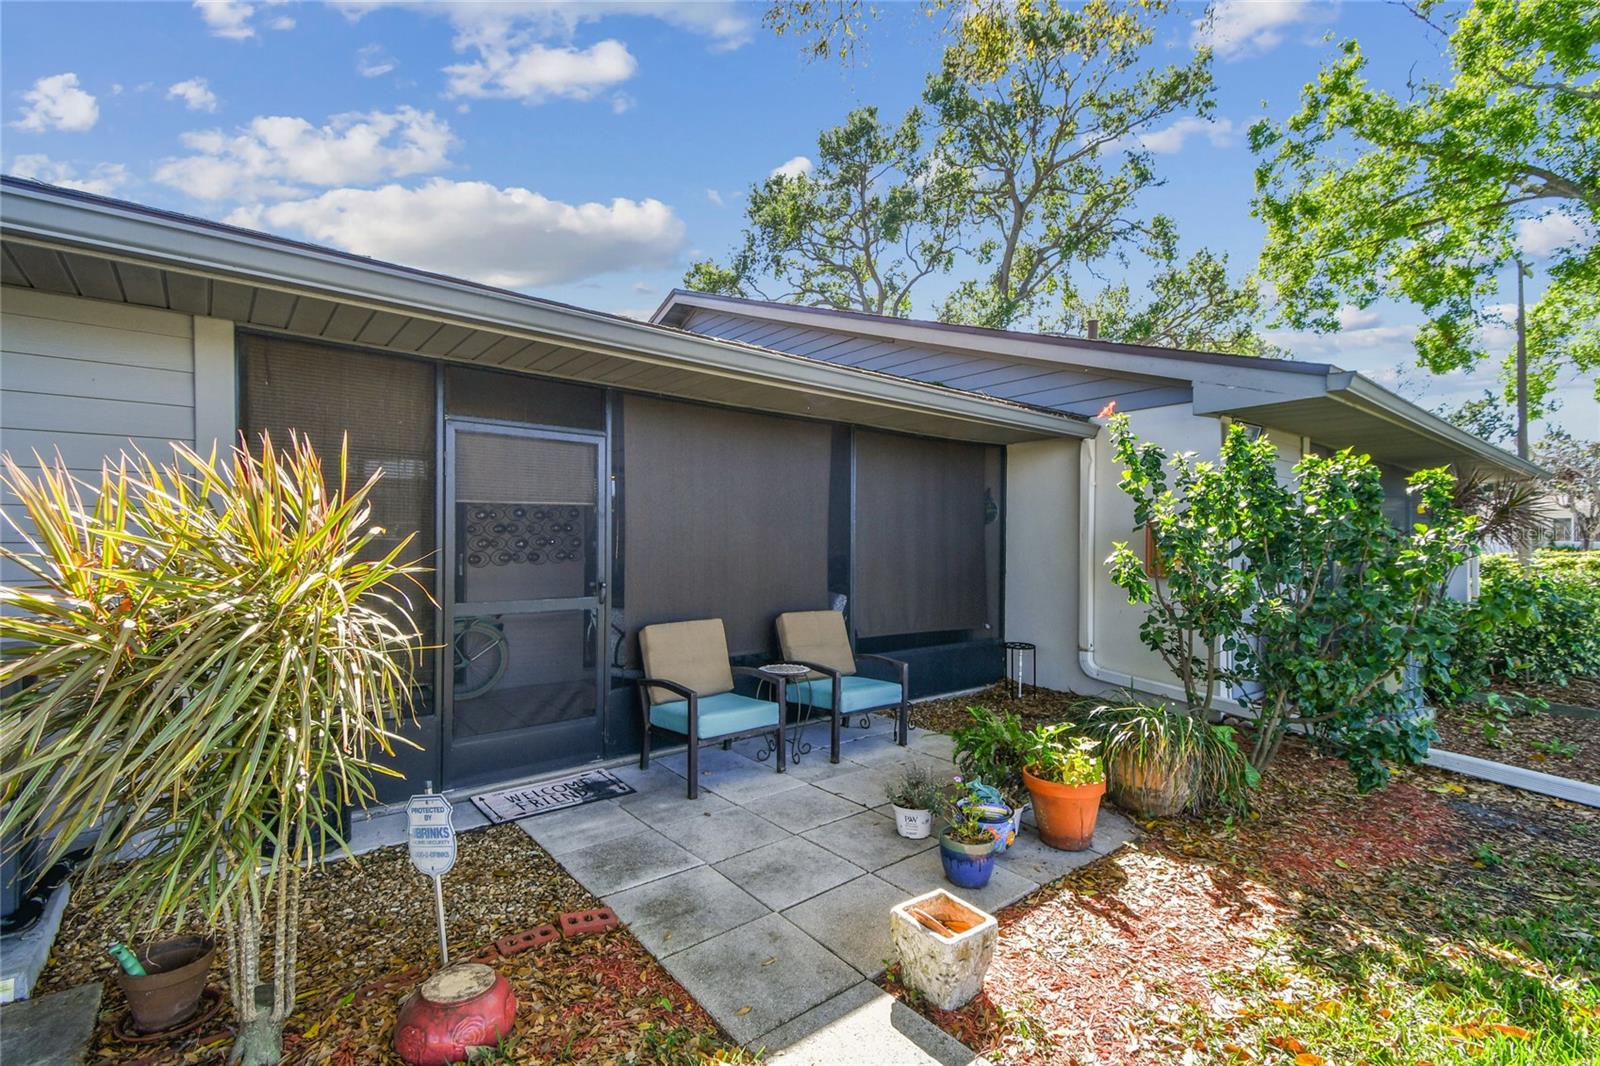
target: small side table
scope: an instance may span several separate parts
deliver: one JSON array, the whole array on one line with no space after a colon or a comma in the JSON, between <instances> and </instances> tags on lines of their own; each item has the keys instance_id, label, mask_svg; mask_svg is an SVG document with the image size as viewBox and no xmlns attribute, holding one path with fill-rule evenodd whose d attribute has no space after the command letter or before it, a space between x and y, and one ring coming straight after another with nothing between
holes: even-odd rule
<instances>
[{"instance_id":1,"label":"small side table","mask_svg":"<svg viewBox=\"0 0 1600 1066\"><path fill-rule=\"evenodd\" d=\"M1025 653L1030 657L1032 680L1032 687L1037 688L1037 650L1035 644L1021 641L1007 641L1002 646L1006 654L1006 679L1015 684L1015 697L1019 698L1023 695L1022 682L1022 658Z\"/></svg>"},{"instance_id":2,"label":"small side table","mask_svg":"<svg viewBox=\"0 0 1600 1066\"><path fill-rule=\"evenodd\" d=\"M793 728L794 732L790 745L789 761L798 764L801 760L802 755L811 752L811 744L803 742L803 734L812 717L812 704L809 700L802 704L803 710ZM771 663L759 667L765 672L781 676L791 684L804 678L812 672L807 667L790 663ZM768 747L757 754L758 761L764 761L775 749L774 743L769 739ZM785 714L788 708L780 708L780 715Z\"/></svg>"}]
</instances>

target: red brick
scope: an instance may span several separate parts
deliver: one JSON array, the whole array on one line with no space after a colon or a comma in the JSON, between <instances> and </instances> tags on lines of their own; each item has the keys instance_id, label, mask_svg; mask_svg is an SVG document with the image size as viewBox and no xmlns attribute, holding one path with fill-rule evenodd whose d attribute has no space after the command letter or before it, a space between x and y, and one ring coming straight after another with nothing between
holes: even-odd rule
<instances>
[{"instance_id":1,"label":"red brick","mask_svg":"<svg viewBox=\"0 0 1600 1066\"><path fill-rule=\"evenodd\" d=\"M355 1002L363 1003L380 996L399 992L418 984L424 976L422 968L413 968L380 978L368 984L356 993Z\"/></svg>"},{"instance_id":2,"label":"red brick","mask_svg":"<svg viewBox=\"0 0 1600 1066\"><path fill-rule=\"evenodd\" d=\"M494 946L502 957L511 957L531 949L544 946L558 939L560 934L555 926L547 923L500 939L495 942Z\"/></svg>"},{"instance_id":3,"label":"red brick","mask_svg":"<svg viewBox=\"0 0 1600 1066\"><path fill-rule=\"evenodd\" d=\"M605 932L618 927L620 923L613 911L608 906L595 909L563 913L559 918L560 934L566 938L572 938Z\"/></svg>"}]
</instances>

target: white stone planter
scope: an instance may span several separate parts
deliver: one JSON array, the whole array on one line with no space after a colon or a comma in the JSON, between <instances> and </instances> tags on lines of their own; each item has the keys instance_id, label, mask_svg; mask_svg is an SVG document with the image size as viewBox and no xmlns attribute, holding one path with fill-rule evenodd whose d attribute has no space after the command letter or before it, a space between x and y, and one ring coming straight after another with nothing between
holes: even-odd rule
<instances>
[{"instance_id":1,"label":"white stone planter","mask_svg":"<svg viewBox=\"0 0 1600 1066\"><path fill-rule=\"evenodd\" d=\"M898 905L891 912L891 934L900 967L900 979L906 986L920 992L933 1007L943 1010L955 1010L970 1001L982 988L984 976L991 963L997 939L997 919L941 888ZM952 930L949 937L926 926L910 913L913 909L922 911Z\"/></svg>"},{"instance_id":2,"label":"white stone planter","mask_svg":"<svg viewBox=\"0 0 1600 1066\"><path fill-rule=\"evenodd\" d=\"M912 839L922 839L928 837L931 831L933 815L931 811L904 808L892 804L896 819L897 830L900 836Z\"/></svg>"}]
</instances>

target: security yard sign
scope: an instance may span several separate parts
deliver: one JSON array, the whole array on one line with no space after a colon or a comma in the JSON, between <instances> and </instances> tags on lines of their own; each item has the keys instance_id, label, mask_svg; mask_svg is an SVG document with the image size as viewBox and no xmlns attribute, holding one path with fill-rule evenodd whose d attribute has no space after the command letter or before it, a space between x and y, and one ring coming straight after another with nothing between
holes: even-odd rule
<instances>
[{"instance_id":1,"label":"security yard sign","mask_svg":"<svg viewBox=\"0 0 1600 1066\"><path fill-rule=\"evenodd\" d=\"M455 864L457 852L456 837L452 822L452 804L442 795L429 793L412 796L407 804L408 842L410 860L417 870L426 876L438 877L448 872Z\"/></svg>"},{"instance_id":2,"label":"security yard sign","mask_svg":"<svg viewBox=\"0 0 1600 1066\"><path fill-rule=\"evenodd\" d=\"M457 852L455 832L452 821L452 807L446 797L431 792L412 796L407 804L408 842L409 857L414 867L433 881L441 960L441 966L448 966L449 958L441 877L453 867Z\"/></svg>"}]
</instances>

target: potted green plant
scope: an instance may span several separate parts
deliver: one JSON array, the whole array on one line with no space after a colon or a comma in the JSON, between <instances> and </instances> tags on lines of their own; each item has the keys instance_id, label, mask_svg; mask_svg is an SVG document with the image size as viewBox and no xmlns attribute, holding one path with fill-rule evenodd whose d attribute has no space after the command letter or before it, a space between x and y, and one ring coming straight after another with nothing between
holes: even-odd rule
<instances>
[{"instance_id":1,"label":"potted green plant","mask_svg":"<svg viewBox=\"0 0 1600 1066\"><path fill-rule=\"evenodd\" d=\"M376 759L394 751L393 722L410 711L412 669L422 644L405 599L421 568L404 561L411 538L381 545L369 502L377 477L351 485L345 454L329 478L309 441L297 437L281 453L263 436L258 456L241 444L227 461L174 445L175 461L165 466L141 454L104 467L97 484L82 482L59 460L30 475L5 456L3 480L34 530L25 546L0 545L0 557L27 576L6 588L0 635L5 679L24 679L0 709L0 837L40 841L49 864L97 827L87 864L121 863L101 902L122 905L136 928L165 929L196 924L220 933L237 1030L232 1062L268 1066L282 1060L282 1027L295 1002L301 878L332 849L343 850L342 811L375 798L372 773L395 773Z\"/></svg>"},{"instance_id":2,"label":"potted green plant","mask_svg":"<svg viewBox=\"0 0 1600 1066\"><path fill-rule=\"evenodd\" d=\"M1028 795L1022 776L1022 752L1027 744L1028 729L1014 712L996 713L980 705L967 708L971 723L954 731L954 762L965 780L980 781L996 789L1012 812L1013 828L1019 823Z\"/></svg>"},{"instance_id":3,"label":"potted green plant","mask_svg":"<svg viewBox=\"0 0 1600 1066\"><path fill-rule=\"evenodd\" d=\"M992 875L996 859L994 830L983 824L980 814L982 796L970 783L957 778L958 788L950 795L943 811L947 824L940 836L940 855L947 879L959 887L978 888L986 886Z\"/></svg>"},{"instance_id":4,"label":"potted green plant","mask_svg":"<svg viewBox=\"0 0 1600 1066\"><path fill-rule=\"evenodd\" d=\"M1099 740L1106 767L1108 797L1119 806L1142 817L1170 817L1187 808L1197 810L1218 805L1238 811L1247 810L1249 793L1259 780L1259 775L1238 747L1233 727L1212 724L1184 711L1163 705L1130 704L1119 706L1104 705L1093 709L1083 727L1087 734Z\"/></svg>"},{"instance_id":5,"label":"potted green plant","mask_svg":"<svg viewBox=\"0 0 1600 1066\"><path fill-rule=\"evenodd\" d=\"M887 797L894 809L898 835L911 839L924 839L930 834L934 812L940 801L943 784L931 771L921 764L912 763L887 788Z\"/></svg>"},{"instance_id":6,"label":"potted green plant","mask_svg":"<svg viewBox=\"0 0 1600 1066\"><path fill-rule=\"evenodd\" d=\"M1101 799L1105 791L1105 774L1098 752L1098 742L1089 736L1074 736L1070 724L1041 725L1028 732L1023 753L1024 762L1023 777L1032 799L1035 820L1041 840L1049 846L1063 850L1085 850L1092 841Z\"/></svg>"}]
</instances>

